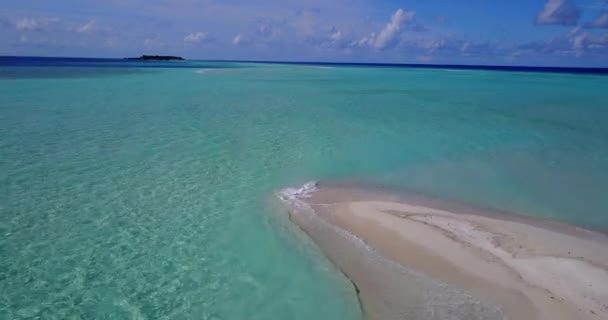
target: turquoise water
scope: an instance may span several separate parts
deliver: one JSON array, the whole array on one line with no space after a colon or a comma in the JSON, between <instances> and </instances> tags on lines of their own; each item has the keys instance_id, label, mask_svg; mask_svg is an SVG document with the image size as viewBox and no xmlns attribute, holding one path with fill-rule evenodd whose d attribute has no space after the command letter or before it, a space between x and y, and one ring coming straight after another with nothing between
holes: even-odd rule
<instances>
[{"instance_id":1,"label":"turquoise water","mask_svg":"<svg viewBox=\"0 0 608 320\"><path fill-rule=\"evenodd\" d=\"M565 221L582 226L608 230L608 103L608 76L592 75L356 67L320 68L312 66L201 63L195 68L49 67L0 67L0 312L0 319L46 318L159 319L361 319L356 297L348 282L309 243L297 235L279 217L272 202L274 190L314 179L354 179L388 185L483 206Z\"/></svg>"}]
</instances>

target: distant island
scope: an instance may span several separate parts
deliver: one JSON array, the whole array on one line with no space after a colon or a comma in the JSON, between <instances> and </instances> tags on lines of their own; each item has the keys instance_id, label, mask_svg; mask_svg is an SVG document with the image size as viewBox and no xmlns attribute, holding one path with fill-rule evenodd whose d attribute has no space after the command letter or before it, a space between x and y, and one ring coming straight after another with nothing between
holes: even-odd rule
<instances>
[{"instance_id":1,"label":"distant island","mask_svg":"<svg viewBox=\"0 0 608 320\"><path fill-rule=\"evenodd\" d=\"M127 58L125 59L130 60L159 60L163 61L178 60L185 60L184 58L177 56L170 56L150 55L143 55L139 57Z\"/></svg>"}]
</instances>

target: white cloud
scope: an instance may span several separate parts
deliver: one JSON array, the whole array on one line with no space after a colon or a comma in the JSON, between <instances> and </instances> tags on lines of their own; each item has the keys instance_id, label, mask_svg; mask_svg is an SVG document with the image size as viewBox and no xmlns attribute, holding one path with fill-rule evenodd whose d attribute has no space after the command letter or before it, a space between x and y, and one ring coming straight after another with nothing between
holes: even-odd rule
<instances>
[{"instance_id":1,"label":"white cloud","mask_svg":"<svg viewBox=\"0 0 608 320\"><path fill-rule=\"evenodd\" d=\"M77 32L82 33L89 33L93 32L95 27L95 23L94 20L92 20L87 23L77 28L76 29Z\"/></svg>"},{"instance_id":2,"label":"white cloud","mask_svg":"<svg viewBox=\"0 0 608 320\"><path fill-rule=\"evenodd\" d=\"M555 24L558 25L573 25L577 24L581 11L576 5L573 0L547 0L543 9L538 14L536 18L536 23L543 25Z\"/></svg>"},{"instance_id":3,"label":"white cloud","mask_svg":"<svg viewBox=\"0 0 608 320\"><path fill-rule=\"evenodd\" d=\"M371 33L367 36L366 36L355 42L356 46L362 47L369 46L373 46L376 37L375 33Z\"/></svg>"},{"instance_id":4,"label":"white cloud","mask_svg":"<svg viewBox=\"0 0 608 320\"><path fill-rule=\"evenodd\" d=\"M442 39L426 38L422 38L414 42L414 46L419 49L423 50L429 53L431 53L446 47L449 47L450 45L449 41ZM459 45L459 51L462 52L467 50L470 42L466 42L461 45L456 41L452 41L455 43L451 43L451 46L456 47Z\"/></svg>"},{"instance_id":5,"label":"white cloud","mask_svg":"<svg viewBox=\"0 0 608 320\"><path fill-rule=\"evenodd\" d=\"M601 34L595 34L580 27L576 27L568 32L549 40L543 41L539 41L523 44L518 46L519 51L523 50L524 53L541 54L547 55L552 54L566 55L579 57L586 56L589 54L604 55L608 54L608 32Z\"/></svg>"},{"instance_id":6,"label":"white cloud","mask_svg":"<svg viewBox=\"0 0 608 320\"><path fill-rule=\"evenodd\" d=\"M390 21L381 32L380 32L375 40L374 47L380 50L384 49L392 44L400 33L404 25L409 23L413 20L415 16L415 12L411 11L407 12L400 8L392 16Z\"/></svg>"},{"instance_id":7,"label":"white cloud","mask_svg":"<svg viewBox=\"0 0 608 320\"><path fill-rule=\"evenodd\" d=\"M334 42L336 42L342 40L343 36L341 31L337 29L334 28L330 33L328 38Z\"/></svg>"},{"instance_id":8,"label":"white cloud","mask_svg":"<svg viewBox=\"0 0 608 320\"><path fill-rule=\"evenodd\" d=\"M200 32L191 33L184 37L184 42L193 44L195 43L199 43L207 37L207 33L198 31Z\"/></svg>"},{"instance_id":9,"label":"white cloud","mask_svg":"<svg viewBox=\"0 0 608 320\"><path fill-rule=\"evenodd\" d=\"M38 30L42 27L40 23L35 19L31 18L25 18L17 21L15 24L16 29L22 31L31 31Z\"/></svg>"},{"instance_id":10,"label":"white cloud","mask_svg":"<svg viewBox=\"0 0 608 320\"><path fill-rule=\"evenodd\" d=\"M349 47L357 46L356 42L347 34L343 33L341 30L334 26L332 26L325 34L317 37L311 37L306 39L306 43L313 45L317 48L327 50L333 50L337 49L349 51Z\"/></svg>"},{"instance_id":11,"label":"white cloud","mask_svg":"<svg viewBox=\"0 0 608 320\"><path fill-rule=\"evenodd\" d=\"M598 34L594 34L587 32L577 33L567 36L572 44L572 48L576 56L579 57L589 52L600 51L605 53L608 48L608 33Z\"/></svg>"},{"instance_id":12,"label":"white cloud","mask_svg":"<svg viewBox=\"0 0 608 320\"><path fill-rule=\"evenodd\" d=\"M608 12L604 12L595 18L589 25L590 27L595 28L608 28Z\"/></svg>"},{"instance_id":13,"label":"white cloud","mask_svg":"<svg viewBox=\"0 0 608 320\"><path fill-rule=\"evenodd\" d=\"M236 46L243 46L250 45L253 43L251 38L243 35L241 34L237 34L232 40L232 44Z\"/></svg>"},{"instance_id":14,"label":"white cloud","mask_svg":"<svg viewBox=\"0 0 608 320\"><path fill-rule=\"evenodd\" d=\"M269 24L265 23L260 23L259 27L258 25L257 33L262 36L271 36L273 33L272 27Z\"/></svg>"},{"instance_id":15,"label":"white cloud","mask_svg":"<svg viewBox=\"0 0 608 320\"><path fill-rule=\"evenodd\" d=\"M266 17L260 17L255 20L254 25L249 26L249 30L254 32L249 32L250 36L251 37L255 38L258 42L274 40L278 39L286 30L286 18Z\"/></svg>"},{"instance_id":16,"label":"white cloud","mask_svg":"<svg viewBox=\"0 0 608 320\"><path fill-rule=\"evenodd\" d=\"M575 35L581 30L581 26L576 26L567 33L566 36L570 38L571 37Z\"/></svg>"},{"instance_id":17,"label":"white cloud","mask_svg":"<svg viewBox=\"0 0 608 320\"><path fill-rule=\"evenodd\" d=\"M25 18L19 19L14 22L14 27L19 31L46 31L52 27L59 24L63 21L58 18L50 18Z\"/></svg>"},{"instance_id":18,"label":"white cloud","mask_svg":"<svg viewBox=\"0 0 608 320\"><path fill-rule=\"evenodd\" d=\"M447 24L440 7L434 12L427 12L426 21L414 13L416 7L394 7L378 18L378 13L384 10L368 0L312 0L303 2L295 0L227 3L214 0L191 0L157 1L143 7L145 0L127 0L124 5L134 9L141 5L142 15L137 17L113 16L111 20L105 20L106 16L90 16L84 19L67 15L55 24L50 16L42 16L31 13L10 12L0 19L0 29L10 31L10 43L0 37L0 51L7 52L11 43L15 43L15 47L45 53L43 47L35 48L32 44L41 38L54 39L67 51L73 49L75 53L92 54L114 54L118 52L138 52L147 47L154 48L177 48L187 54L204 54L210 57L240 58L247 57L296 60L301 59L336 60L343 59L342 52L352 52L351 60L397 61L405 59L422 61L431 56L437 61L460 61L458 57L488 57L496 60L503 50L517 49L524 59L542 54L563 59L574 59L575 53L582 54L585 59L595 59L603 64L601 54L608 52L608 43L600 35L608 29L601 30L608 22L608 12L596 8L594 12L583 6L591 0L539 0L530 15L530 25L535 17L538 24L571 24L578 21L573 27L549 28L533 38L539 43L522 44L519 33L532 32L539 27L529 26L531 30L518 30L510 43L493 42L490 46L485 39L494 38L496 32L491 30L477 37L468 33L455 20ZM91 49L78 50L78 41L87 41ZM84 11L93 12L98 6L88 7L90 0L82 3ZM576 25L581 26L569 36L565 34ZM29 45L22 44L18 47L21 34ZM202 43L212 43L202 51ZM433 29L425 33L415 33L428 28ZM580 11L583 7L585 11L584 22ZM550 42L551 38L559 36L559 41ZM163 38L153 36L161 31ZM117 48L104 51L98 48ZM110 28L109 23L120 27Z\"/></svg>"},{"instance_id":19,"label":"white cloud","mask_svg":"<svg viewBox=\"0 0 608 320\"><path fill-rule=\"evenodd\" d=\"M391 17L390 21L385 26L377 35L375 33L371 33L357 41L354 44L361 47L370 46L378 50L382 50L387 48L394 44L403 30L404 26L414 21L415 15L415 11L404 11L403 9L399 8Z\"/></svg>"},{"instance_id":20,"label":"white cloud","mask_svg":"<svg viewBox=\"0 0 608 320\"><path fill-rule=\"evenodd\" d=\"M580 34L575 35L572 39L572 46L576 55L576 56L580 56L584 54L585 49L586 45L586 41L589 36L589 33L585 32Z\"/></svg>"}]
</instances>

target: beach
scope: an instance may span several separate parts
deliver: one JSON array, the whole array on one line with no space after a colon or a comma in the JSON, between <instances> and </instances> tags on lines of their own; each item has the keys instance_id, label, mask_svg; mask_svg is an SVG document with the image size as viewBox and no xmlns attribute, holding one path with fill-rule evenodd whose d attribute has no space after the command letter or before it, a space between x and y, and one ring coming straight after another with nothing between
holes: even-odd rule
<instances>
[{"instance_id":1,"label":"beach","mask_svg":"<svg viewBox=\"0 0 608 320\"><path fill-rule=\"evenodd\" d=\"M602 234L556 222L469 208L463 205L419 197L407 197L363 187L343 186L326 186L309 183L302 188L290 189L279 194L290 213L290 219L304 230L353 283L359 294L364 314L369 319L457 319L605 319L608 315L608 238Z\"/></svg>"},{"instance_id":2,"label":"beach","mask_svg":"<svg viewBox=\"0 0 608 320\"><path fill-rule=\"evenodd\" d=\"M591 230L608 231L608 116L604 102L608 100L608 77L592 74L432 68L397 66L351 65L278 64L200 61L139 61L120 59L26 58L0 58L0 288L0 319L130 319L249 319L332 320L387 319L526 319L542 300L510 276L498 277L515 267L470 267L458 259L464 253L428 224L398 216L404 202L459 213L478 207L471 215L494 217L580 237L577 229L550 221L556 220ZM349 206L315 206L316 215L291 215L311 237L287 220L273 193L314 179L321 181L321 190L305 200L321 203L361 202L355 216ZM583 256L600 265L600 254L572 247L571 253L544 245L548 255ZM604 316L601 307L591 301L573 319ZM422 243L398 233L406 226L425 238L434 235L439 239ZM399 203L392 211L368 201ZM407 248L417 259L401 261ZM570 301L559 288L551 288L559 298ZM523 219L511 213L529 214L537 219ZM533 253L516 249L517 259ZM496 290L498 281L507 282L506 290ZM480 269L487 270L485 278L471 271ZM411 197L415 194L433 195L434 199ZM383 211L385 215L368 216L367 212ZM364 238L362 243L343 230ZM581 289L574 298L589 294Z\"/></svg>"}]
</instances>

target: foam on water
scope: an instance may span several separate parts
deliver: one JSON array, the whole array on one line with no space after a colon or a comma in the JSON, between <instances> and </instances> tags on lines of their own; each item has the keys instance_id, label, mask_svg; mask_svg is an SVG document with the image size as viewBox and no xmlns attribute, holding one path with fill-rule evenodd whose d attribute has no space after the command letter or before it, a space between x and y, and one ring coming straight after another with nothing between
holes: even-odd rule
<instances>
[{"instance_id":1,"label":"foam on water","mask_svg":"<svg viewBox=\"0 0 608 320\"><path fill-rule=\"evenodd\" d=\"M317 181L309 181L298 188L296 187L288 187L281 190L276 195L283 201L289 203L294 203L300 205L304 204L302 200L308 198L315 192L319 190Z\"/></svg>"},{"instance_id":2,"label":"foam on water","mask_svg":"<svg viewBox=\"0 0 608 320\"><path fill-rule=\"evenodd\" d=\"M319 191L319 181L310 181L299 187L288 187L283 189L276 193L277 197L290 209L296 214L301 214L303 213L317 215L315 211L306 200L311 197L313 193ZM317 222L326 225L337 233L361 246L366 250L370 252L375 252L365 241L352 233L327 222L319 217ZM381 257L376 254L379 259Z\"/></svg>"}]
</instances>

